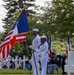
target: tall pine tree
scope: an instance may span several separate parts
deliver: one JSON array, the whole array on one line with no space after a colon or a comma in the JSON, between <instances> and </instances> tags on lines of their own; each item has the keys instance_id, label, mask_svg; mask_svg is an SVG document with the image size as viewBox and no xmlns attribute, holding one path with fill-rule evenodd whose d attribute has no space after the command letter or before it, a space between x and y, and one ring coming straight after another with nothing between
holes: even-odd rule
<instances>
[{"instance_id":1,"label":"tall pine tree","mask_svg":"<svg viewBox=\"0 0 74 75\"><path fill-rule=\"evenodd\" d=\"M2 0L7 4L3 6L8 10L6 11L8 11L6 15L6 18L2 21L4 21L5 25L13 25L14 22L17 18L21 12L20 13L20 9L26 8L25 9L26 11L28 16L32 16L30 15L35 14L35 11L34 11L28 8L36 6L32 3L30 3L34 1L33 0L29 1L31 0Z\"/></svg>"}]
</instances>

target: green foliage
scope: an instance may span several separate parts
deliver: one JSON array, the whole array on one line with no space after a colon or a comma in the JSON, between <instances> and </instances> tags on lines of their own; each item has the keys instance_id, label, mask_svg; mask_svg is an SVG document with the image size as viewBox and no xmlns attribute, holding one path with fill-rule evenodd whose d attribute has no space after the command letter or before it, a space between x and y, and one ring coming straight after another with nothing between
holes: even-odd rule
<instances>
[{"instance_id":1,"label":"green foliage","mask_svg":"<svg viewBox=\"0 0 74 75\"><path fill-rule=\"evenodd\" d=\"M0 33L0 45L2 40L2 35L4 34Z\"/></svg>"},{"instance_id":2,"label":"green foliage","mask_svg":"<svg viewBox=\"0 0 74 75\"><path fill-rule=\"evenodd\" d=\"M73 0L52 0L52 4L51 6L49 2L47 2L48 6L46 7L40 8L45 12L41 15L40 15L42 23L43 28L44 26L45 33L49 31L49 33L50 33L55 36L60 37L62 38L67 36L69 31L70 36L72 36L72 34L74 31L73 27L74 23L73 18L74 20L74 15L73 17L74 13L73 6L74 8Z\"/></svg>"},{"instance_id":3,"label":"green foliage","mask_svg":"<svg viewBox=\"0 0 74 75\"><path fill-rule=\"evenodd\" d=\"M66 53L67 41L67 39L57 39L59 38L55 39L53 36L52 41L51 47L52 51L53 51L60 54ZM70 50L73 51L74 51L74 39L73 41L74 38L74 37L72 38L70 38ZM53 41L53 39L54 39L54 40ZM61 41L60 42L60 40L61 40Z\"/></svg>"},{"instance_id":4,"label":"green foliage","mask_svg":"<svg viewBox=\"0 0 74 75\"><path fill-rule=\"evenodd\" d=\"M52 51L57 52L55 53L64 54L62 53L66 52L66 46L63 40L61 43L59 40L55 40L57 41L52 41Z\"/></svg>"},{"instance_id":5,"label":"green foliage","mask_svg":"<svg viewBox=\"0 0 74 75\"><path fill-rule=\"evenodd\" d=\"M11 49L18 51L23 52L24 48L24 45L21 43L16 43L14 47Z\"/></svg>"}]
</instances>

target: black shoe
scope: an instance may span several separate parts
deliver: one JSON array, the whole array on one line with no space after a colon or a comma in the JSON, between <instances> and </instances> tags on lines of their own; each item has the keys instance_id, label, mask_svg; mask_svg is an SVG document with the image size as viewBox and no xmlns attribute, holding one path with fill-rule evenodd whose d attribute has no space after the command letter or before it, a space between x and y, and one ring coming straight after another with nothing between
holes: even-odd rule
<instances>
[{"instance_id":1,"label":"black shoe","mask_svg":"<svg viewBox=\"0 0 74 75\"><path fill-rule=\"evenodd\" d=\"M61 73L64 74L68 74L65 72Z\"/></svg>"}]
</instances>

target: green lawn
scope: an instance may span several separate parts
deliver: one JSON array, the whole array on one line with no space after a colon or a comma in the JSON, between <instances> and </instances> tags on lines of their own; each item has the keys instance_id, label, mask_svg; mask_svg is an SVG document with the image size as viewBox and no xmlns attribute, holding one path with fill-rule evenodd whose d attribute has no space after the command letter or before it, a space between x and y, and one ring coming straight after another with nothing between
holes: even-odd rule
<instances>
[{"instance_id":1,"label":"green lawn","mask_svg":"<svg viewBox=\"0 0 74 75\"><path fill-rule=\"evenodd\" d=\"M4 69L0 70L0 75L33 75L32 72L33 71L28 70L16 69ZM55 75L60 75L62 74L58 74L56 73ZM53 75L55 74L46 74L49 75ZM72 75L73 75L73 74L72 73Z\"/></svg>"},{"instance_id":2,"label":"green lawn","mask_svg":"<svg viewBox=\"0 0 74 75\"><path fill-rule=\"evenodd\" d=\"M16 69L2 69L1 71L0 69L0 74L30 74L30 72L32 71L28 70Z\"/></svg>"},{"instance_id":3,"label":"green lawn","mask_svg":"<svg viewBox=\"0 0 74 75\"><path fill-rule=\"evenodd\" d=\"M1 75L34 75L32 74L0 74ZM46 74L49 75L63 75L61 74ZM72 75L74 75L73 73Z\"/></svg>"},{"instance_id":4,"label":"green lawn","mask_svg":"<svg viewBox=\"0 0 74 75\"><path fill-rule=\"evenodd\" d=\"M32 74L0 74L1 75L34 75ZM55 75L53 74L46 74L49 75ZM57 75L61 75L59 74L54 74ZM73 74L72 73L72 75L73 75Z\"/></svg>"}]
</instances>

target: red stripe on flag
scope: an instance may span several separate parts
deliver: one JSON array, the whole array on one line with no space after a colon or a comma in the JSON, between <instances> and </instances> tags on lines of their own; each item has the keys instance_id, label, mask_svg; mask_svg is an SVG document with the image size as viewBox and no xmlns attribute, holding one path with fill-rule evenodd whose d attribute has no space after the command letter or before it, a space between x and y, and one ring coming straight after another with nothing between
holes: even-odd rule
<instances>
[{"instance_id":1,"label":"red stripe on flag","mask_svg":"<svg viewBox=\"0 0 74 75\"><path fill-rule=\"evenodd\" d=\"M68 58L68 55L69 47L67 43L66 52L66 58Z\"/></svg>"},{"instance_id":2,"label":"red stripe on flag","mask_svg":"<svg viewBox=\"0 0 74 75\"><path fill-rule=\"evenodd\" d=\"M10 31L7 35L8 36L12 34L14 32Z\"/></svg>"},{"instance_id":3,"label":"red stripe on flag","mask_svg":"<svg viewBox=\"0 0 74 75\"><path fill-rule=\"evenodd\" d=\"M17 37L22 36L26 36L26 34L24 33L22 34L18 34Z\"/></svg>"},{"instance_id":4,"label":"red stripe on flag","mask_svg":"<svg viewBox=\"0 0 74 75\"><path fill-rule=\"evenodd\" d=\"M5 58L5 47L3 47L2 54L2 58Z\"/></svg>"},{"instance_id":5,"label":"red stripe on flag","mask_svg":"<svg viewBox=\"0 0 74 75\"><path fill-rule=\"evenodd\" d=\"M8 57L8 55L10 52L10 45L7 45L7 51L6 49L7 52L6 57Z\"/></svg>"},{"instance_id":6,"label":"red stripe on flag","mask_svg":"<svg viewBox=\"0 0 74 75\"><path fill-rule=\"evenodd\" d=\"M66 58L68 58L68 51L66 46Z\"/></svg>"},{"instance_id":7,"label":"red stripe on flag","mask_svg":"<svg viewBox=\"0 0 74 75\"><path fill-rule=\"evenodd\" d=\"M18 42L22 42L26 40L26 34L20 34L16 36L16 44Z\"/></svg>"},{"instance_id":8,"label":"red stripe on flag","mask_svg":"<svg viewBox=\"0 0 74 75\"><path fill-rule=\"evenodd\" d=\"M10 53L11 45L9 44L5 46L0 49L1 50L0 55L0 59L6 59L7 58L9 53Z\"/></svg>"},{"instance_id":9,"label":"red stripe on flag","mask_svg":"<svg viewBox=\"0 0 74 75\"><path fill-rule=\"evenodd\" d=\"M10 41L11 46L13 47L15 44L16 40L16 36L13 36L11 40Z\"/></svg>"},{"instance_id":10,"label":"red stripe on flag","mask_svg":"<svg viewBox=\"0 0 74 75\"><path fill-rule=\"evenodd\" d=\"M25 39L20 39L16 40L16 42L22 42L27 40Z\"/></svg>"},{"instance_id":11,"label":"red stripe on flag","mask_svg":"<svg viewBox=\"0 0 74 75\"><path fill-rule=\"evenodd\" d=\"M50 59L52 56L52 50L50 48L49 55Z\"/></svg>"},{"instance_id":12,"label":"red stripe on flag","mask_svg":"<svg viewBox=\"0 0 74 75\"><path fill-rule=\"evenodd\" d=\"M4 47L6 45L10 43L8 42L6 43L1 45L0 48Z\"/></svg>"},{"instance_id":13,"label":"red stripe on flag","mask_svg":"<svg viewBox=\"0 0 74 75\"><path fill-rule=\"evenodd\" d=\"M4 42L10 39L12 37L9 37L5 39Z\"/></svg>"},{"instance_id":14,"label":"red stripe on flag","mask_svg":"<svg viewBox=\"0 0 74 75\"><path fill-rule=\"evenodd\" d=\"M5 46L5 45L9 44L9 43L11 39L12 33L14 33L10 31L7 35L3 42L0 46L0 48Z\"/></svg>"}]
</instances>

